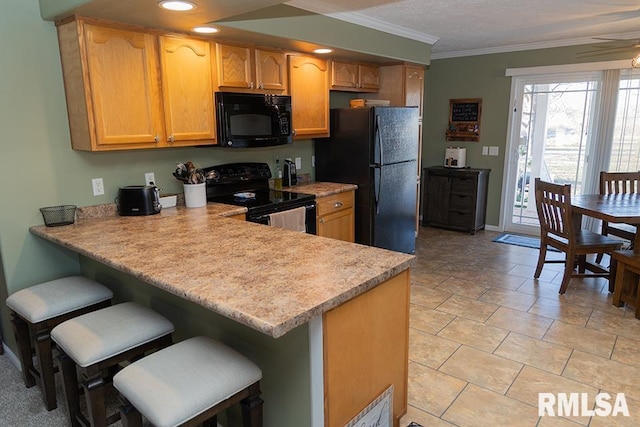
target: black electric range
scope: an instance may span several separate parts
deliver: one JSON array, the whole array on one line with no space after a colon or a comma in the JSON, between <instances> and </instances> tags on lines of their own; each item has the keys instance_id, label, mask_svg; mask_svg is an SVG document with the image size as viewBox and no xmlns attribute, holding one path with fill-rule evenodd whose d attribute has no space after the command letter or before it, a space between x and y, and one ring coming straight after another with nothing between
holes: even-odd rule
<instances>
[{"instance_id":1,"label":"black electric range","mask_svg":"<svg viewBox=\"0 0 640 427\"><path fill-rule=\"evenodd\" d=\"M206 180L207 197L208 201L246 207L248 209L247 216L247 221L269 224L269 214L301 207L306 207L306 225L307 233L316 234L316 204L314 195L269 189L269 180L272 176L268 164L260 163L245 162L220 165L204 168L203 172L210 178Z\"/></svg>"}]
</instances>

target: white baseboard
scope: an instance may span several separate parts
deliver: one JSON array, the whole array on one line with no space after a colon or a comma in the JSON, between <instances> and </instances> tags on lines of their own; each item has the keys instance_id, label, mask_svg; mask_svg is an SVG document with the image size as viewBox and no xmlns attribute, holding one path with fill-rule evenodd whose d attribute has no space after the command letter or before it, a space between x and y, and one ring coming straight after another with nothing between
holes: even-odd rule
<instances>
[{"instance_id":1,"label":"white baseboard","mask_svg":"<svg viewBox=\"0 0 640 427\"><path fill-rule=\"evenodd\" d=\"M490 231L501 231L499 227L491 225L486 225L485 223L485 230Z\"/></svg>"},{"instance_id":2,"label":"white baseboard","mask_svg":"<svg viewBox=\"0 0 640 427\"><path fill-rule=\"evenodd\" d=\"M18 358L4 342L2 342L3 349L4 351L4 355L7 356L14 366L20 371L22 370L21 368L21 364Z\"/></svg>"}]
</instances>

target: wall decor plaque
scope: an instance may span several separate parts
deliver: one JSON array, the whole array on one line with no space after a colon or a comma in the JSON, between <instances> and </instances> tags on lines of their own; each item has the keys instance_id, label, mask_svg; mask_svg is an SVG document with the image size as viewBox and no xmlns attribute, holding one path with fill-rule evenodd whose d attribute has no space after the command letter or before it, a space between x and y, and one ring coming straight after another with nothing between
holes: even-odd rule
<instances>
[{"instance_id":1,"label":"wall decor plaque","mask_svg":"<svg viewBox=\"0 0 640 427\"><path fill-rule=\"evenodd\" d=\"M470 141L475 142L479 141L482 106L482 98L466 98L464 99L450 99L450 103L449 124L446 133L446 141Z\"/></svg>"}]
</instances>

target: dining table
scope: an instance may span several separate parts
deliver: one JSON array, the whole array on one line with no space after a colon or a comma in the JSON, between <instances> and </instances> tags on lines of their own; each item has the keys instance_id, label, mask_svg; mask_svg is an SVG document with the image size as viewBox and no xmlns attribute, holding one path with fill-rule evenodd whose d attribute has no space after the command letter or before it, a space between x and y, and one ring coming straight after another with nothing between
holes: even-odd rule
<instances>
[{"instance_id":1,"label":"dining table","mask_svg":"<svg viewBox=\"0 0 640 427\"><path fill-rule=\"evenodd\" d=\"M623 223L640 226L640 193L614 193L605 195L597 194L585 194L572 196L571 203L575 226L580 227L583 215L612 223ZM640 253L640 233L636 233L633 245L633 249L634 253ZM614 280L610 280L609 291L613 293L613 288Z\"/></svg>"}]
</instances>

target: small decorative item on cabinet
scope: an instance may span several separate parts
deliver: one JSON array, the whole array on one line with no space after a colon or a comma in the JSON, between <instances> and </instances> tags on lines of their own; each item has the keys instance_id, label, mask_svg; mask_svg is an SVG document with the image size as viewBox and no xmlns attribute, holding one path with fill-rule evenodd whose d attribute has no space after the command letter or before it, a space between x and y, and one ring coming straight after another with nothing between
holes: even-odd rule
<instances>
[{"instance_id":1,"label":"small decorative item on cabinet","mask_svg":"<svg viewBox=\"0 0 640 427\"><path fill-rule=\"evenodd\" d=\"M450 107L449 124L446 134L446 141L464 141L479 142L482 104L482 98L468 98L466 99L450 99Z\"/></svg>"}]
</instances>

